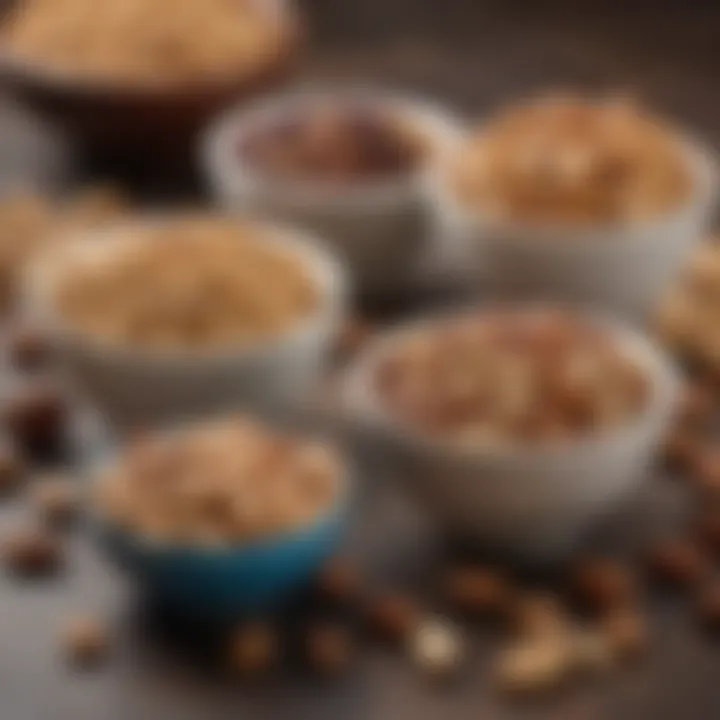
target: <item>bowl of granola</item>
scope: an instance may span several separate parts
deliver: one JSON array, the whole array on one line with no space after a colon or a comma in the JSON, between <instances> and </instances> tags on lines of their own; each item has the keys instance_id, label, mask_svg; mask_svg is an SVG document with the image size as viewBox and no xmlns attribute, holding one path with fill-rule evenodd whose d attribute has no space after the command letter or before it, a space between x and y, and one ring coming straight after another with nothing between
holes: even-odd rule
<instances>
[{"instance_id":1,"label":"bowl of granola","mask_svg":"<svg viewBox=\"0 0 720 720\"><path fill-rule=\"evenodd\" d=\"M44 331L77 384L102 411L118 425L144 425L238 407L267 411L298 402L320 373L344 314L346 287L342 268L317 240L285 227L214 215L180 214L137 217L94 233L81 234L34 262L26 276L25 303L29 314Z\"/></svg>"},{"instance_id":2,"label":"bowl of granola","mask_svg":"<svg viewBox=\"0 0 720 720\"><path fill-rule=\"evenodd\" d=\"M578 96L551 95L506 108L476 130L451 161L431 172L428 185L440 234L465 248L474 282L498 296L589 304L634 316L644 315L653 307L709 221L715 196L716 167L709 151L687 134L629 101L611 98L589 99Z\"/></svg>"},{"instance_id":3,"label":"bowl of granola","mask_svg":"<svg viewBox=\"0 0 720 720\"><path fill-rule=\"evenodd\" d=\"M412 323L381 335L360 356L345 376L344 403L349 420L387 445L408 479L408 486L450 534L527 556L548 555L567 549L592 522L618 505L637 486L667 430L675 407L678 381L673 364L647 339L617 322L553 308L499 306L494 309L468 311Z\"/></svg>"},{"instance_id":4,"label":"bowl of granola","mask_svg":"<svg viewBox=\"0 0 720 720\"><path fill-rule=\"evenodd\" d=\"M163 603L193 615L225 618L269 609L285 601L307 583L340 541L349 507L350 487L347 467L340 452L327 442L277 430L245 416L224 416L155 433L130 442L93 477L92 516L102 543L119 565L137 579L145 591Z\"/></svg>"},{"instance_id":5,"label":"bowl of granola","mask_svg":"<svg viewBox=\"0 0 720 720\"><path fill-rule=\"evenodd\" d=\"M263 90L288 73L292 66L300 34L297 16L286 0L241 0L237 2L181 0L110 0L100 3L89 0L13 0L0 25L0 73L13 92L49 118L59 122L81 141L103 148L120 145L124 151L155 150L186 152L192 137L208 117L227 102Z\"/></svg>"}]
</instances>

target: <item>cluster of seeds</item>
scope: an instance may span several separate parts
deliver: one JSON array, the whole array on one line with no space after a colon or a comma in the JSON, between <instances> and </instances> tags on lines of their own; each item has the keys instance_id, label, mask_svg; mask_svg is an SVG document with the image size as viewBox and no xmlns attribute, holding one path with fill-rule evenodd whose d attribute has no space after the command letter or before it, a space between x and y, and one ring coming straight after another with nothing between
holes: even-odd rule
<instances>
[{"instance_id":1,"label":"cluster of seeds","mask_svg":"<svg viewBox=\"0 0 720 720\"><path fill-rule=\"evenodd\" d=\"M55 301L60 315L68 325L87 335L109 343L152 349L216 350L274 338L309 316L318 304L318 288L299 254L268 240L266 231L255 225L207 217L190 217L159 222L155 225L129 228L125 236L67 261L55 290Z\"/></svg>"},{"instance_id":2,"label":"cluster of seeds","mask_svg":"<svg viewBox=\"0 0 720 720\"><path fill-rule=\"evenodd\" d=\"M98 4L92 0L20 0L5 22L3 30L3 42L11 52L23 59L59 72L104 82L135 86L172 86L192 84L208 80L251 76L277 58L286 40L286 23L272 2L209 0L108 0Z\"/></svg>"},{"instance_id":3,"label":"cluster of seeds","mask_svg":"<svg viewBox=\"0 0 720 720\"><path fill-rule=\"evenodd\" d=\"M70 236L75 231L92 228L118 217L127 209L127 202L116 189L109 187L95 187L83 191L63 201L54 202L47 198L27 192L16 192L0 201L0 310L7 312L16 298L21 274L28 261L40 251L57 241Z\"/></svg>"},{"instance_id":4,"label":"cluster of seeds","mask_svg":"<svg viewBox=\"0 0 720 720\"><path fill-rule=\"evenodd\" d=\"M716 372L720 369L720 288L720 245L711 240L698 248L691 257L678 283L665 299L660 310L659 324L662 337L674 350L688 360Z\"/></svg>"},{"instance_id":5,"label":"cluster of seeds","mask_svg":"<svg viewBox=\"0 0 720 720\"><path fill-rule=\"evenodd\" d=\"M171 433L139 439L127 449L113 468L101 480L97 499L103 512L112 521L141 535L161 541L198 545L227 545L298 527L311 522L329 509L340 491L343 472L341 462L335 451L325 444L302 441L272 432L267 428L242 418L224 418Z\"/></svg>"},{"instance_id":6,"label":"cluster of seeds","mask_svg":"<svg viewBox=\"0 0 720 720\"><path fill-rule=\"evenodd\" d=\"M630 222L653 218L675 209L690 197L691 176L679 141L672 130L631 103L616 100L588 101L573 97L551 96L529 103L509 108L482 128L464 147L453 167L451 180L458 198L490 219L531 223L587 224L601 222Z\"/></svg>"},{"instance_id":7,"label":"cluster of seeds","mask_svg":"<svg viewBox=\"0 0 720 720\"><path fill-rule=\"evenodd\" d=\"M395 176L413 170L427 153L420 135L400 114L377 108L328 103L302 111L296 111L296 115L275 124L260 128L243 140L240 147L241 154L261 172L281 178L291 178L324 182L347 182L378 179Z\"/></svg>"},{"instance_id":8,"label":"cluster of seeds","mask_svg":"<svg viewBox=\"0 0 720 720\"><path fill-rule=\"evenodd\" d=\"M419 329L401 338L380 363L376 380L378 390L389 410L411 425L469 447L517 440L540 441L562 439L615 427L632 420L645 408L649 392L648 382L640 366L626 354L609 331L590 325L567 313L549 311L499 311L464 316Z\"/></svg>"}]
</instances>

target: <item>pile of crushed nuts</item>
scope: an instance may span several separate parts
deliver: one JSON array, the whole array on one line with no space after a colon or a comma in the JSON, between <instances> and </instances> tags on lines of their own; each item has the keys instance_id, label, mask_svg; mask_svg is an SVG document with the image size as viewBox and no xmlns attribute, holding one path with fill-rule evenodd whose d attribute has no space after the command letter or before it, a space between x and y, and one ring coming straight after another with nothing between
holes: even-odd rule
<instances>
[{"instance_id":1,"label":"pile of crushed nuts","mask_svg":"<svg viewBox=\"0 0 720 720\"><path fill-rule=\"evenodd\" d=\"M585 224L604 222L630 222L654 218L677 209L690 196L692 182L689 168L680 143L673 130L628 101L614 99L591 101L571 96L548 96L532 102L510 107L479 130L462 149L451 170L451 183L462 202L490 219L528 223Z\"/></svg>"},{"instance_id":2,"label":"pile of crushed nuts","mask_svg":"<svg viewBox=\"0 0 720 720\"><path fill-rule=\"evenodd\" d=\"M443 438L470 446L512 441L550 441L615 427L633 420L644 408L649 394L648 380L636 362L624 353L609 331L590 325L568 313L549 310L527 311L500 310L456 317L417 329L402 337L379 364L375 383L387 408L405 423Z\"/></svg>"},{"instance_id":3,"label":"pile of crushed nuts","mask_svg":"<svg viewBox=\"0 0 720 720\"><path fill-rule=\"evenodd\" d=\"M266 536L308 524L329 510L337 497L343 480L342 462L335 450L326 444L304 441L276 433L241 416L208 422L170 433L139 439L126 450L112 469L100 480L97 500L101 511L112 522L153 540L191 545L223 546Z\"/></svg>"},{"instance_id":4,"label":"pile of crushed nuts","mask_svg":"<svg viewBox=\"0 0 720 720\"><path fill-rule=\"evenodd\" d=\"M145 86L168 86L197 83L206 80L247 77L264 67L279 55L286 37L285 20L272 8L273 4L241 0L230 2L223 0L110 0L20 0L5 22L2 32L4 47L16 56L59 72L110 83Z\"/></svg>"},{"instance_id":5,"label":"pile of crushed nuts","mask_svg":"<svg viewBox=\"0 0 720 720\"><path fill-rule=\"evenodd\" d=\"M243 140L240 146L240 154L262 173L280 178L311 179L317 182L348 182L378 179L395 176L413 170L426 154L426 147L420 135L401 114L375 107L329 102L302 110L298 110L287 119L275 124L260 128Z\"/></svg>"},{"instance_id":6,"label":"pile of crushed nuts","mask_svg":"<svg viewBox=\"0 0 720 720\"><path fill-rule=\"evenodd\" d=\"M146 349L211 350L234 347L276 337L311 315L318 302L318 289L299 253L267 241L267 232L254 225L197 216L129 228L127 242L110 244L90 255L74 258L65 265L55 292L55 302L62 321L76 330L103 342Z\"/></svg>"}]
</instances>

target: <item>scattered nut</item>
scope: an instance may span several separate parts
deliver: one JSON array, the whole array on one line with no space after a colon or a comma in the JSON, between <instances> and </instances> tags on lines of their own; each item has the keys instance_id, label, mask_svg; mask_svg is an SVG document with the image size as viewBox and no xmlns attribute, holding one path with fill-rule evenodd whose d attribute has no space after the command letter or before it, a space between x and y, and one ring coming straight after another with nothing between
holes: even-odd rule
<instances>
[{"instance_id":1,"label":"scattered nut","mask_svg":"<svg viewBox=\"0 0 720 720\"><path fill-rule=\"evenodd\" d=\"M548 593L534 592L520 596L512 603L511 610L512 629L516 635L526 640L535 639L539 640L550 637L556 637L567 632L569 621L568 615L557 597Z\"/></svg>"},{"instance_id":2,"label":"scattered nut","mask_svg":"<svg viewBox=\"0 0 720 720\"><path fill-rule=\"evenodd\" d=\"M85 666L96 665L106 657L108 651L109 641L106 628L96 619L92 617L81 616L71 620L63 630L63 645L68 658L74 665Z\"/></svg>"},{"instance_id":3,"label":"scattered nut","mask_svg":"<svg viewBox=\"0 0 720 720\"><path fill-rule=\"evenodd\" d=\"M527 642L507 648L501 652L496 661L495 672L496 680L502 689L513 694L539 693L556 689L567 679L572 667L572 656L565 644L548 640L544 641Z\"/></svg>"},{"instance_id":4,"label":"scattered nut","mask_svg":"<svg viewBox=\"0 0 720 720\"><path fill-rule=\"evenodd\" d=\"M600 630L605 636L613 655L620 660L627 660L634 659L646 652L649 642L649 636L647 624L639 612L631 608L621 608L606 615L600 621Z\"/></svg>"},{"instance_id":5,"label":"scattered nut","mask_svg":"<svg viewBox=\"0 0 720 720\"><path fill-rule=\"evenodd\" d=\"M455 568L450 571L445 580L445 593L451 604L456 608L464 612L482 615L497 615L505 610L510 598L510 590L508 582L502 574L489 568L469 566Z\"/></svg>"},{"instance_id":6,"label":"scattered nut","mask_svg":"<svg viewBox=\"0 0 720 720\"><path fill-rule=\"evenodd\" d=\"M603 613L615 608L632 602L637 592L636 584L628 569L616 561L605 558L597 558L588 560L578 565L572 573L571 582L571 587L574 597L586 608L592 611Z\"/></svg>"},{"instance_id":7,"label":"scattered nut","mask_svg":"<svg viewBox=\"0 0 720 720\"><path fill-rule=\"evenodd\" d=\"M261 621L255 621L246 623L235 629L231 638L229 654L229 661L230 669L240 677L257 677L267 673L277 661L279 652L277 635L271 625Z\"/></svg>"},{"instance_id":8,"label":"scattered nut","mask_svg":"<svg viewBox=\"0 0 720 720\"><path fill-rule=\"evenodd\" d=\"M418 608L407 598L397 595L387 595L372 599L365 609L368 625L377 635L392 642L404 641L417 626L420 619Z\"/></svg>"},{"instance_id":9,"label":"scattered nut","mask_svg":"<svg viewBox=\"0 0 720 720\"><path fill-rule=\"evenodd\" d=\"M55 475L37 479L30 488L30 502L41 519L53 525L62 524L72 519L78 511L78 500L77 483L70 478L60 475Z\"/></svg>"},{"instance_id":10,"label":"scattered nut","mask_svg":"<svg viewBox=\"0 0 720 720\"><path fill-rule=\"evenodd\" d=\"M699 620L703 627L714 633L720 631L720 583L714 581L707 586L701 589L696 600L696 612Z\"/></svg>"},{"instance_id":11,"label":"scattered nut","mask_svg":"<svg viewBox=\"0 0 720 720\"><path fill-rule=\"evenodd\" d=\"M428 618L420 621L409 637L409 644L410 654L417 667L423 672L430 676L438 678L448 677L456 672L460 667L464 659L465 651L463 640L458 630L453 624L442 618Z\"/></svg>"},{"instance_id":12,"label":"scattered nut","mask_svg":"<svg viewBox=\"0 0 720 720\"><path fill-rule=\"evenodd\" d=\"M19 575L32 576L37 576L50 574L58 569L63 559L62 546L58 539L48 532L39 528L21 528L6 538L3 550L5 563L11 571Z\"/></svg>"},{"instance_id":13,"label":"scattered nut","mask_svg":"<svg viewBox=\"0 0 720 720\"><path fill-rule=\"evenodd\" d=\"M24 448L30 454L51 452L56 453L64 444L68 409L64 396L58 388L52 384L44 382L32 382L20 387L10 399L5 410L5 420L8 430L18 446Z\"/></svg>"},{"instance_id":14,"label":"scattered nut","mask_svg":"<svg viewBox=\"0 0 720 720\"><path fill-rule=\"evenodd\" d=\"M337 675L346 670L353 660L354 654L353 640L348 630L340 625L331 623L322 623L315 626L308 632L306 647L307 658L312 668L324 675Z\"/></svg>"},{"instance_id":15,"label":"scattered nut","mask_svg":"<svg viewBox=\"0 0 720 720\"><path fill-rule=\"evenodd\" d=\"M360 589L360 579L358 571L348 560L341 558L333 558L321 571L317 579L317 589L322 596L334 602L347 602L357 597Z\"/></svg>"},{"instance_id":16,"label":"scattered nut","mask_svg":"<svg viewBox=\"0 0 720 720\"><path fill-rule=\"evenodd\" d=\"M706 576L710 568L707 557L691 540L674 538L658 542L648 551L646 560L649 572L658 581L666 585L680 588L684 588L696 585Z\"/></svg>"}]
</instances>

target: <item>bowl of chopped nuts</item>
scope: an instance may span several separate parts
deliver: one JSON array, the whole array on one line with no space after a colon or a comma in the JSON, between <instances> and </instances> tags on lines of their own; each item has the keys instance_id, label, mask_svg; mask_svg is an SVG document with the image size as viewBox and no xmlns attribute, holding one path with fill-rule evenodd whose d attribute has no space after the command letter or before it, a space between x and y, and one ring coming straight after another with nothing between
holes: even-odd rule
<instances>
[{"instance_id":1,"label":"bowl of chopped nuts","mask_svg":"<svg viewBox=\"0 0 720 720\"><path fill-rule=\"evenodd\" d=\"M94 149L138 156L148 152L171 159L180 153L188 160L193 137L207 119L230 101L262 91L277 83L292 69L301 34L299 20L287 0L225 2L220 0L199 3L194 0L149 0L142 2L112 0L98 4L92 0L59 0L53 4L38 0L12 0L0 26L0 76L14 94L47 117L59 123L80 142Z\"/></svg>"},{"instance_id":2,"label":"bowl of chopped nuts","mask_svg":"<svg viewBox=\"0 0 720 720\"><path fill-rule=\"evenodd\" d=\"M435 167L426 177L439 235L464 249L472 282L498 297L521 300L533 299L588 304L634 317L644 317L654 306L710 220L716 191L716 164L709 150L677 129L628 102L550 96L506 109L472 134L450 162Z\"/></svg>"},{"instance_id":3,"label":"bowl of chopped nuts","mask_svg":"<svg viewBox=\"0 0 720 720\"><path fill-rule=\"evenodd\" d=\"M650 341L612 320L550 308L499 307L489 310L459 313L404 326L372 341L347 373L344 388L345 410L358 427L383 442L409 481L409 486L450 533L532 558L567 551L582 532L636 488L670 425L676 401L678 379L672 363Z\"/></svg>"},{"instance_id":4,"label":"bowl of chopped nuts","mask_svg":"<svg viewBox=\"0 0 720 720\"><path fill-rule=\"evenodd\" d=\"M39 257L26 275L25 304L28 314L47 336L76 385L118 429L140 427L237 408L285 412L302 403L304 393L314 385L343 320L346 290L343 268L315 239L281 226L211 215L177 215L137 217L97 232L83 233Z\"/></svg>"},{"instance_id":5,"label":"bowl of chopped nuts","mask_svg":"<svg viewBox=\"0 0 720 720\"><path fill-rule=\"evenodd\" d=\"M150 595L178 610L197 615L220 618L268 609L286 600L305 585L336 548L346 522L350 492L348 474L338 451L328 444L279 431L242 416L224 416L151 434L126 446L112 462L101 469L93 483L94 524L104 547L118 564L136 578Z\"/></svg>"},{"instance_id":6,"label":"bowl of chopped nuts","mask_svg":"<svg viewBox=\"0 0 720 720\"><path fill-rule=\"evenodd\" d=\"M416 281L427 252L431 250L422 178L426 168L437 156L444 156L462 137L461 122L436 104L391 93L364 89L308 89L260 101L251 107L230 110L208 129L200 153L210 187L223 206L286 220L319 233L332 242L352 270L359 289L369 293L395 293Z\"/></svg>"}]
</instances>

